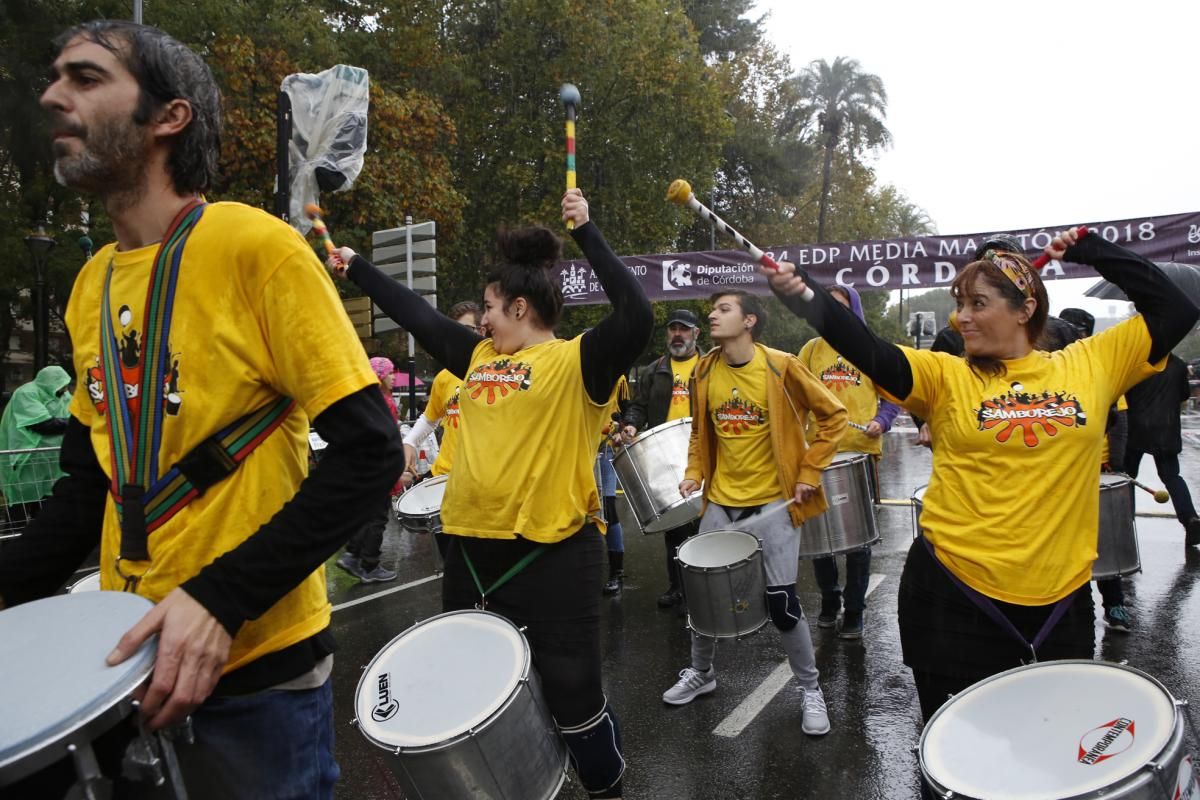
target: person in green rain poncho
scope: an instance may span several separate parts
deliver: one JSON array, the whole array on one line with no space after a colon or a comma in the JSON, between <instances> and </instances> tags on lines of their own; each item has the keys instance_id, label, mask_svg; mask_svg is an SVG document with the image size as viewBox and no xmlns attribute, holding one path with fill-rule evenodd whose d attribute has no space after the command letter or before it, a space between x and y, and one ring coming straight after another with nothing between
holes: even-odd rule
<instances>
[{"instance_id":1,"label":"person in green rain poncho","mask_svg":"<svg viewBox=\"0 0 1200 800\"><path fill-rule=\"evenodd\" d=\"M47 366L39 371L34 380L15 389L0 421L0 463L0 489L9 508L10 518L27 518L25 503L36 503L49 494L55 481L63 475L57 453L28 452L35 449L59 447L67 425L71 378L61 366Z\"/></svg>"}]
</instances>

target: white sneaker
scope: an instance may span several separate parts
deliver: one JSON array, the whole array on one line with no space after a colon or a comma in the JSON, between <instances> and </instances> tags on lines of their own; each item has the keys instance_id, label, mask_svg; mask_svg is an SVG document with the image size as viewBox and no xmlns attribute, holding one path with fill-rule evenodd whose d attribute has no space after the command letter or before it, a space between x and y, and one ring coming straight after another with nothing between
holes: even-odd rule
<instances>
[{"instance_id":1,"label":"white sneaker","mask_svg":"<svg viewBox=\"0 0 1200 800\"><path fill-rule=\"evenodd\" d=\"M815 736L827 734L831 728L826 704L822 691L819 687L814 689L802 688L802 731L806 734Z\"/></svg>"},{"instance_id":2,"label":"white sneaker","mask_svg":"<svg viewBox=\"0 0 1200 800\"><path fill-rule=\"evenodd\" d=\"M668 704L679 705L687 704L700 695L712 692L716 688L715 671L711 666L705 673L689 667L679 672L680 680L663 694L663 701Z\"/></svg>"}]
</instances>

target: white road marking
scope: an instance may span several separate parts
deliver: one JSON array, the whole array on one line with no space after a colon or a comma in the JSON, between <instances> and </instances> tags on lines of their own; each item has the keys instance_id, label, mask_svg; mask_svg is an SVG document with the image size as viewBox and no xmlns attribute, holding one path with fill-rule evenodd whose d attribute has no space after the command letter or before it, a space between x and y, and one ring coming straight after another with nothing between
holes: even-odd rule
<instances>
[{"instance_id":1,"label":"white road marking","mask_svg":"<svg viewBox=\"0 0 1200 800\"><path fill-rule=\"evenodd\" d=\"M381 591L336 605L331 608L333 612L359 605L376 599L441 579L442 575L439 573L404 584L386 589Z\"/></svg>"},{"instance_id":2,"label":"white road marking","mask_svg":"<svg viewBox=\"0 0 1200 800\"><path fill-rule=\"evenodd\" d=\"M714 729L714 735L729 737L738 736L793 677L789 662L784 659L757 688ZM866 592L867 597L882 583L886 576L882 574L871 574Z\"/></svg>"}]
</instances>

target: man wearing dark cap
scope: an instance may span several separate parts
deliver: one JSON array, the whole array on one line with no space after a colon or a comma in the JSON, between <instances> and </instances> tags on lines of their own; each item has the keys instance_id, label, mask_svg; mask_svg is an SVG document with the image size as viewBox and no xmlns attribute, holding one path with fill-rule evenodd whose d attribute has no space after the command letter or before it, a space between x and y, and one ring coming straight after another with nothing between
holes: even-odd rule
<instances>
[{"instance_id":1,"label":"man wearing dark cap","mask_svg":"<svg viewBox=\"0 0 1200 800\"><path fill-rule=\"evenodd\" d=\"M698 359L697 348L699 321L694 313L685 308L671 312L667 322L667 354L654 361L639 374L632 397L624 412L622 423L622 436L625 442L633 441L639 431L671 421L691 416L689 382ZM682 599L677 565L675 559L679 547L685 539L697 532L698 521L693 521L664 533L667 560L668 588L658 599L659 608L669 608L680 603Z\"/></svg>"}]
</instances>

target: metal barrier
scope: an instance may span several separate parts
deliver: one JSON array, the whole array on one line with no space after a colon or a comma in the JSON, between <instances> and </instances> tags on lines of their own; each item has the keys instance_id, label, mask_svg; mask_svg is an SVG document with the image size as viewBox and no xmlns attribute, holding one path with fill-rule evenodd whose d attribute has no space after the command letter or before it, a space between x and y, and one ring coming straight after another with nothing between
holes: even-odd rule
<instances>
[{"instance_id":1,"label":"metal barrier","mask_svg":"<svg viewBox=\"0 0 1200 800\"><path fill-rule=\"evenodd\" d=\"M44 498L49 495L54 483L62 475L59 467L60 447L50 447L24 450L0 450L0 492L3 498L3 506L0 510L0 540L10 539L20 535L27 523L39 510Z\"/></svg>"}]
</instances>

